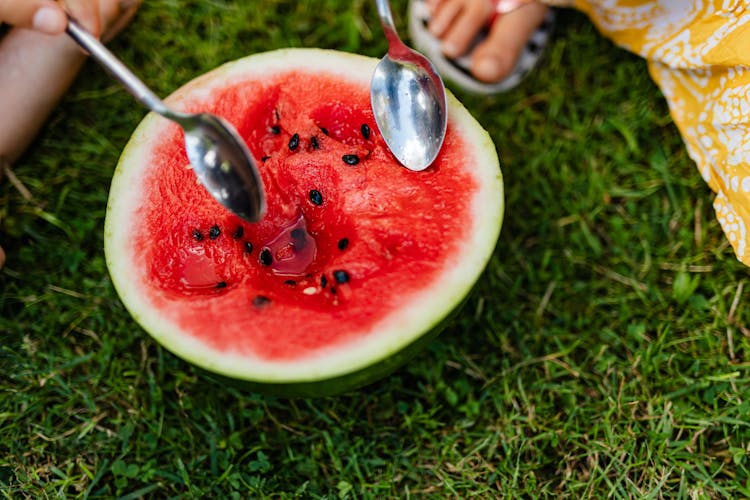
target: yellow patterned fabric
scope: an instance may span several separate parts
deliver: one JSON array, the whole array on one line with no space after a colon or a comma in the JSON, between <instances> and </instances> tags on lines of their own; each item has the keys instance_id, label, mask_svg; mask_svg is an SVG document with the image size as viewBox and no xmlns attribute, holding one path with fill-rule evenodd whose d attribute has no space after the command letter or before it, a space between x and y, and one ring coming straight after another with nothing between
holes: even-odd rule
<instances>
[{"instance_id":1,"label":"yellow patterned fabric","mask_svg":"<svg viewBox=\"0 0 750 500\"><path fill-rule=\"evenodd\" d=\"M689 154L696 163L703 178L716 193L714 208L719 222L740 261L750 266L750 123L750 16L748 0L545 0L550 5L573 7L587 14L601 33L620 46L647 59L651 76L665 96L673 119L681 133Z\"/></svg>"}]
</instances>

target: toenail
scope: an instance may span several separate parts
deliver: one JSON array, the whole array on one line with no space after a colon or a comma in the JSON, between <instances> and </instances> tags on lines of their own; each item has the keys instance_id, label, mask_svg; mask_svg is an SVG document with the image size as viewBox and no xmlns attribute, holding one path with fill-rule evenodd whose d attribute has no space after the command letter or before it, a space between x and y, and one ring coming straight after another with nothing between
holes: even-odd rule
<instances>
[{"instance_id":1,"label":"toenail","mask_svg":"<svg viewBox=\"0 0 750 500\"><path fill-rule=\"evenodd\" d=\"M443 42L441 45L441 49L444 54L449 57L457 57L459 56L458 51L456 45L450 42Z\"/></svg>"},{"instance_id":2,"label":"toenail","mask_svg":"<svg viewBox=\"0 0 750 500\"><path fill-rule=\"evenodd\" d=\"M438 23L434 21L430 21L427 26L429 32L433 34L435 36L439 36L444 30L445 29L443 25Z\"/></svg>"},{"instance_id":3,"label":"toenail","mask_svg":"<svg viewBox=\"0 0 750 500\"><path fill-rule=\"evenodd\" d=\"M473 69L475 75L483 79L488 80L492 80L497 78L498 74L499 64L497 60L491 57L485 57L478 60L475 65Z\"/></svg>"}]
</instances>

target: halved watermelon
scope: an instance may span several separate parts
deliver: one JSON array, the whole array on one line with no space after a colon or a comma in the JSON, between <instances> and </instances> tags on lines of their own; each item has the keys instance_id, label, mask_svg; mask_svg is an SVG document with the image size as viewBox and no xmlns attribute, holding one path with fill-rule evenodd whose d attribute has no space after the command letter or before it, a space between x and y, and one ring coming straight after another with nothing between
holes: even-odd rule
<instances>
[{"instance_id":1,"label":"halved watermelon","mask_svg":"<svg viewBox=\"0 0 750 500\"><path fill-rule=\"evenodd\" d=\"M424 172L411 172L398 164L379 135L369 103L369 80L377 60L347 53L315 49L288 49L253 55L225 65L188 83L166 100L176 109L212 112L233 122L257 159L267 194L268 213L260 223L248 224L224 209L198 184L185 155L182 132L176 125L152 113L145 117L123 152L112 182L105 225L105 254L118 295L137 322L168 350L204 369L279 393L308 395L340 392L364 384L396 368L434 333L468 294L493 253L503 216L503 184L495 148L487 133L451 95L447 137L437 161Z\"/></svg>"}]
</instances>

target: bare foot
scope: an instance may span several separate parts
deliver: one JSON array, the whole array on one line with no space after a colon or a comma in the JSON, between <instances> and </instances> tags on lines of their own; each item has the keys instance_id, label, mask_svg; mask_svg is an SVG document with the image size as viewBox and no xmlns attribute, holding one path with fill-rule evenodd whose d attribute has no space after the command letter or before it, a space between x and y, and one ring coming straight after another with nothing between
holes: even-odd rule
<instances>
[{"instance_id":1,"label":"bare foot","mask_svg":"<svg viewBox=\"0 0 750 500\"><path fill-rule=\"evenodd\" d=\"M479 32L492 21L487 38L473 49L470 70L477 79L484 82L494 82L502 80L510 74L528 40L543 22L550 8L538 2L529 2L506 14L496 15L493 0L432 0L427 3L432 13L428 27L429 31L441 41L441 49L448 58L456 58L464 55Z\"/></svg>"}]
</instances>

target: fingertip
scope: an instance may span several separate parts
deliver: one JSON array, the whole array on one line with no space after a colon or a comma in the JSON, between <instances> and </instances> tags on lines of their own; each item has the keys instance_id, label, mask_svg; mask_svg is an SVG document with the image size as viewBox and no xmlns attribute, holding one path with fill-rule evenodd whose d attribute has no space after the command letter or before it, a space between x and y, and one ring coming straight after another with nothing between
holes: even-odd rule
<instances>
[{"instance_id":1,"label":"fingertip","mask_svg":"<svg viewBox=\"0 0 750 500\"><path fill-rule=\"evenodd\" d=\"M67 23L67 18L62 10L52 6L46 5L39 8L34 14L32 20L32 28L39 32L51 35L56 35L60 34L65 30Z\"/></svg>"}]
</instances>

